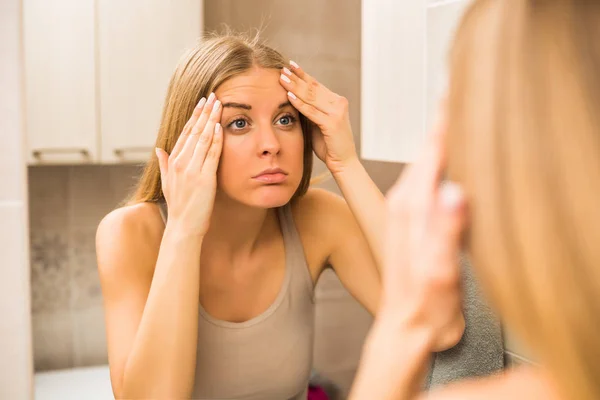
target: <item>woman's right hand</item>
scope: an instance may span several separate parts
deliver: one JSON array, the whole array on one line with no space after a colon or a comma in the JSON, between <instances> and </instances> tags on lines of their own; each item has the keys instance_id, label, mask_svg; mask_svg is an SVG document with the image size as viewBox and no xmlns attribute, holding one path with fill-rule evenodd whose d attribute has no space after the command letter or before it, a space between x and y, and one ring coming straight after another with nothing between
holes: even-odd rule
<instances>
[{"instance_id":1,"label":"woman's right hand","mask_svg":"<svg viewBox=\"0 0 600 400\"><path fill-rule=\"evenodd\" d=\"M176 226L181 233L203 237L208 230L214 202L217 184L216 175L223 143L223 129L219 123L223 107L212 92L207 101L203 97L194 110L191 117L185 126L170 155L164 149L156 148L156 154L158 158L161 177L162 190L168 206L169 214L169 226Z\"/></svg>"}]
</instances>

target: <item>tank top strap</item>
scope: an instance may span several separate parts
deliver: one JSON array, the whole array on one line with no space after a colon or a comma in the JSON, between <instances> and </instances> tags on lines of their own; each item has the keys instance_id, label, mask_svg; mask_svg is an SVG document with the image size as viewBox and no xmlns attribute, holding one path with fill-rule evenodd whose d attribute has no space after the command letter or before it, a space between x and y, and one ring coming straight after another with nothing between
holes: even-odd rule
<instances>
[{"instance_id":1,"label":"tank top strap","mask_svg":"<svg viewBox=\"0 0 600 400\"><path fill-rule=\"evenodd\" d=\"M158 205L161 217L165 225L166 225L168 216L168 211L166 201L162 200L160 201L158 201L157 204Z\"/></svg>"},{"instance_id":2,"label":"tank top strap","mask_svg":"<svg viewBox=\"0 0 600 400\"><path fill-rule=\"evenodd\" d=\"M308 293L314 302L314 286L311 274L307 263L303 245L295 224L293 217L291 205L288 204L277 209L284 240L286 256L286 266L292 270L294 284L299 285L304 289L308 289Z\"/></svg>"}]
</instances>

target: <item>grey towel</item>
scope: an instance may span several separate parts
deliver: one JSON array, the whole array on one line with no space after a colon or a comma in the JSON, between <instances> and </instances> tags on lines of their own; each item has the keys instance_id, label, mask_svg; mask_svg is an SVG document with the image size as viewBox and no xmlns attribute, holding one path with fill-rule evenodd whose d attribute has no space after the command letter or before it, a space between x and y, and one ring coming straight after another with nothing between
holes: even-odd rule
<instances>
[{"instance_id":1,"label":"grey towel","mask_svg":"<svg viewBox=\"0 0 600 400\"><path fill-rule=\"evenodd\" d=\"M462 339L456 346L446 351L433 354L431 367L425 384L426 388L432 388L469 377L487 376L504 369L504 348L502 331L500 322L485 302L479 289L467 256L462 256L461 265L464 295L464 314L466 322L466 328Z\"/></svg>"}]
</instances>

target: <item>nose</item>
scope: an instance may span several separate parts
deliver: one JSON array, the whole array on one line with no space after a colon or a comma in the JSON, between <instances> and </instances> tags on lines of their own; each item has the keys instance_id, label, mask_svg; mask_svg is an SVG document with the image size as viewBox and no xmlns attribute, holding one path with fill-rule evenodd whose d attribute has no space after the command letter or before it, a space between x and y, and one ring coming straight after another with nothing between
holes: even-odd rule
<instances>
[{"instance_id":1,"label":"nose","mask_svg":"<svg viewBox=\"0 0 600 400\"><path fill-rule=\"evenodd\" d=\"M276 132L274 130L270 125L259 130L258 135L258 148L260 156L275 155L279 154L281 147L279 139Z\"/></svg>"}]
</instances>

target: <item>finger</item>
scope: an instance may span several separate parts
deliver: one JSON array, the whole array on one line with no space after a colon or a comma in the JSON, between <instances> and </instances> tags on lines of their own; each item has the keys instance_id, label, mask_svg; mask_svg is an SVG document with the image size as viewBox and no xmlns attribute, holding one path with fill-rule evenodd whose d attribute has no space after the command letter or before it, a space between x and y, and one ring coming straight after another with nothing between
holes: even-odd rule
<instances>
[{"instance_id":1,"label":"finger","mask_svg":"<svg viewBox=\"0 0 600 400\"><path fill-rule=\"evenodd\" d=\"M202 172L211 175L216 174L222 150L223 142L223 129L220 123L217 123L215 126L214 133L211 145L208 151L206 158L202 167Z\"/></svg>"},{"instance_id":2,"label":"finger","mask_svg":"<svg viewBox=\"0 0 600 400\"><path fill-rule=\"evenodd\" d=\"M179 154L183 147L189 135L187 135L196 122L203 111L206 100L203 96L194 109L190 118L186 123L171 153L172 156L175 157Z\"/></svg>"},{"instance_id":3,"label":"finger","mask_svg":"<svg viewBox=\"0 0 600 400\"><path fill-rule=\"evenodd\" d=\"M156 148L155 150L156 154L158 160L160 173L162 178L166 177L167 171L167 167L168 155L164 150L160 148Z\"/></svg>"},{"instance_id":4,"label":"finger","mask_svg":"<svg viewBox=\"0 0 600 400\"><path fill-rule=\"evenodd\" d=\"M212 143L216 124L220 121L222 108L220 100L216 100L209 118L199 139L197 142L190 165L193 170L200 170L205 160L208 151Z\"/></svg>"},{"instance_id":5,"label":"finger","mask_svg":"<svg viewBox=\"0 0 600 400\"><path fill-rule=\"evenodd\" d=\"M466 224L466 203L464 193L458 184L450 182L445 182L440 189L436 201L436 208L433 215L433 221L428 239L432 241L431 246L432 251L429 254L430 261L426 263L428 271L423 271L427 276L440 280L442 284L450 284L457 279L459 275L458 266L458 259L460 251L462 235Z\"/></svg>"},{"instance_id":6,"label":"finger","mask_svg":"<svg viewBox=\"0 0 600 400\"><path fill-rule=\"evenodd\" d=\"M446 128L446 123L445 116L441 113L438 118L434 127L428 137L426 143L426 147L423 153L422 163L419 166L422 177L421 183L424 190L431 192L437 188L445 165L445 154L444 143Z\"/></svg>"},{"instance_id":7,"label":"finger","mask_svg":"<svg viewBox=\"0 0 600 400\"><path fill-rule=\"evenodd\" d=\"M214 106L215 97L214 93L211 93L203 109L201 114L195 123L186 135L187 139L180 153L177 158L178 162L184 164L189 162L195 150L196 145L201 136L205 126Z\"/></svg>"},{"instance_id":8,"label":"finger","mask_svg":"<svg viewBox=\"0 0 600 400\"><path fill-rule=\"evenodd\" d=\"M305 102L299 98L292 92L288 92L288 98L291 104L302 114L308 118L314 123L318 125L324 125L327 121L327 115L313 106Z\"/></svg>"},{"instance_id":9,"label":"finger","mask_svg":"<svg viewBox=\"0 0 600 400\"><path fill-rule=\"evenodd\" d=\"M320 111L326 114L334 114L339 108L337 103L341 97L331 91L321 84L315 79L305 74L305 78L303 79L293 74L285 67L280 76L280 82L283 87L294 94L308 104L312 105Z\"/></svg>"}]
</instances>

